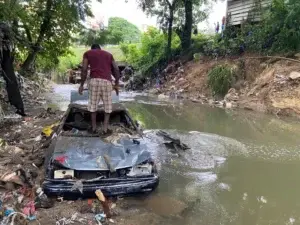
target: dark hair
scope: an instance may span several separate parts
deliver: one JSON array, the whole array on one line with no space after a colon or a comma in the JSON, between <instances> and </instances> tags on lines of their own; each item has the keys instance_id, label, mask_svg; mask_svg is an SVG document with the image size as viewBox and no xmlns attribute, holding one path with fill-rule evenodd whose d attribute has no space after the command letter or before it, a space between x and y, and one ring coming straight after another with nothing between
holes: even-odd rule
<instances>
[{"instance_id":1,"label":"dark hair","mask_svg":"<svg viewBox=\"0 0 300 225\"><path fill-rule=\"evenodd\" d=\"M92 44L91 49L101 49L100 45L98 44Z\"/></svg>"}]
</instances>

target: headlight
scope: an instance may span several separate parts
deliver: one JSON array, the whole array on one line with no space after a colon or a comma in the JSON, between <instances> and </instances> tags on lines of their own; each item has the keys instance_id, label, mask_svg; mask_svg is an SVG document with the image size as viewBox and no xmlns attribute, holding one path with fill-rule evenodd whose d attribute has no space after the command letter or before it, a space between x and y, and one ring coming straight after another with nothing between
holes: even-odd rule
<instances>
[{"instance_id":1,"label":"headlight","mask_svg":"<svg viewBox=\"0 0 300 225\"><path fill-rule=\"evenodd\" d=\"M152 167L153 167L151 164L147 163L145 164L139 165L131 168L129 172L127 174L128 178L129 177L144 176L151 175L152 171Z\"/></svg>"},{"instance_id":2,"label":"headlight","mask_svg":"<svg viewBox=\"0 0 300 225\"><path fill-rule=\"evenodd\" d=\"M54 179L70 179L74 178L74 170L55 170L54 173Z\"/></svg>"}]
</instances>

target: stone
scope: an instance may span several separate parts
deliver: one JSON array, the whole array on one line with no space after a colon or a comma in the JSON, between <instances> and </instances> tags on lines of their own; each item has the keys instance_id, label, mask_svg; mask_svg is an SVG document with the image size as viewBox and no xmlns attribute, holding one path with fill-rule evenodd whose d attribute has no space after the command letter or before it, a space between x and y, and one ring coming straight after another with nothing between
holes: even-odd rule
<instances>
[{"instance_id":1,"label":"stone","mask_svg":"<svg viewBox=\"0 0 300 225\"><path fill-rule=\"evenodd\" d=\"M300 59L300 53L296 53L294 56L298 59Z\"/></svg>"},{"instance_id":2,"label":"stone","mask_svg":"<svg viewBox=\"0 0 300 225\"><path fill-rule=\"evenodd\" d=\"M236 89L232 88L231 88L226 95L225 94L224 100L228 102L237 101L238 101L239 97L238 93L237 93Z\"/></svg>"},{"instance_id":3,"label":"stone","mask_svg":"<svg viewBox=\"0 0 300 225\"><path fill-rule=\"evenodd\" d=\"M169 98L167 95L161 94L159 96L158 94L158 99L165 99Z\"/></svg>"},{"instance_id":4,"label":"stone","mask_svg":"<svg viewBox=\"0 0 300 225\"><path fill-rule=\"evenodd\" d=\"M289 78L293 80L300 79L300 72L298 72L294 71L290 73Z\"/></svg>"}]
</instances>

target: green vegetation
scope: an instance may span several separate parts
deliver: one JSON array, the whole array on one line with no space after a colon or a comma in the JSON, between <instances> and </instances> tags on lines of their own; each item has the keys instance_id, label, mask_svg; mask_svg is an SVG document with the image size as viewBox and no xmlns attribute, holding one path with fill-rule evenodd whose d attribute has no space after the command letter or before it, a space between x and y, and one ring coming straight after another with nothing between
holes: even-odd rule
<instances>
[{"instance_id":1,"label":"green vegetation","mask_svg":"<svg viewBox=\"0 0 300 225\"><path fill-rule=\"evenodd\" d=\"M122 18L116 17L111 17L113 18L109 18L108 26L107 28L103 27L102 27L98 30L87 29L82 32L80 36L80 43L86 45L90 45L94 43L98 43L102 45L110 44L113 45L117 45L121 43L136 43L140 41L141 32L140 31L135 25Z\"/></svg>"},{"instance_id":2,"label":"green vegetation","mask_svg":"<svg viewBox=\"0 0 300 225\"><path fill-rule=\"evenodd\" d=\"M197 24L202 21L208 16L207 12L204 7L200 7L208 4L215 1L193 0L138 0L139 5L146 14L152 16L156 16L161 30L165 33L167 33L168 39L167 37L166 56L170 58L173 33L175 31L180 39L182 50L186 50L190 48L191 42L192 29L197 30Z\"/></svg>"},{"instance_id":3,"label":"green vegetation","mask_svg":"<svg viewBox=\"0 0 300 225\"><path fill-rule=\"evenodd\" d=\"M156 28L151 27L141 36L141 43L137 44L121 44L121 48L125 56L127 61L135 67L140 69L140 72L144 75L148 75L154 72L154 68L155 69L164 65L168 62L165 53L165 49L167 45L167 39L166 35L161 32ZM180 41L178 36L174 32L171 45L171 50L175 53L180 45Z\"/></svg>"},{"instance_id":4,"label":"green vegetation","mask_svg":"<svg viewBox=\"0 0 300 225\"><path fill-rule=\"evenodd\" d=\"M0 20L12 27L14 44L16 47L13 52L16 57L16 60L22 64L22 73L30 75L36 69L47 71L58 65L60 56L67 54L69 48L72 44L73 40L73 35L79 32L82 28L81 21L90 16L93 16L90 7L91 0L80 0L68 1L64 0L60 1L50 0L44 0L18 1L9 0L0 2Z\"/></svg>"},{"instance_id":5,"label":"green vegetation","mask_svg":"<svg viewBox=\"0 0 300 225\"><path fill-rule=\"evenodd\" d=\"M208 73L208 83L214 94L215 95L219 95L223 96L227 93L230 88L234 77L234 73L232 68L228 65L219 65L215 67Z\"/></svg>"},{"instance_id":6,"label":"green vegetation","mask_svg":"<svg viewBox=\"0 0 300 225\"><path fill-rule=\"evenodd\" d=\"M90 48L88 47L82 46L79 46L75 47L70 47L69 52L69 53L59 58L59 63L58 67L57 72L62 73L66 72L68 68L69 69L72 68L77 65L81 63L84 52L88 50ZM118 46L104 46L104 50L105 50L111 53L114 57L116 61L122 61L125 59L120 47Z\"/></svg>"},{"instance_id":7,"label":"green vegetation","mask_svg":"<svg viewBox=\"0 0 300 225\"><path fill-rule=\"evenodd\" d=\"M235 55L245 52L251 52L263 54L285 54L289 55L300 51L300 28L298 25L300 22L300 17L298 16L300 12L300 2L296 0L273 0L271 7L264 8L259 5L253 10L256 11L260 10L262 17L262 21L258 23L253 22L251 16L243 23L241 27L235 27L230 24L230 18L227 18L227 23L226 28L222 36L218 34L214 36L206 36L200 35L194 39L193 51L197 52L201 52L206 55L215 57Z\"/></svg>"}]
</instances>

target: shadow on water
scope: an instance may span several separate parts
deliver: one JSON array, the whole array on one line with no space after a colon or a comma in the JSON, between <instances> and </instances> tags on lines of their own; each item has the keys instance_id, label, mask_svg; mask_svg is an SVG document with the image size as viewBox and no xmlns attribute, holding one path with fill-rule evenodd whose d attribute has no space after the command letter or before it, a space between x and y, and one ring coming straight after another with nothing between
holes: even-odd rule
<instances>
[{"instance_id":1,"label":"shadow on water","mask_svg":"<svg viewBox=\"0 0 300 225\"><path fill-rule=\"evenodd\" d=\"M149 142L149 147L158 163L161 180L158 189L145 199L135 198L128 200L132 213L128 209L126 221L135 224L145 224L146 219L148 224L208 224L213 225L222 224L226 225L232 224L236 225L299 224L300 218L300 177L298 173L300 169L300 123L291 119L280 120L276 117L241 111L231 111L195 104L180 102L160 101L155 98L151 98L130 93L122 93L121 98L133 117L139 121L147 131L145 141ZM184 152L173 153L160 144L155 133L155 129L165 129L173 135L179 137L185 143L192 148ZM66 93L61 95L65 95L69 91L56 89L57 93Z\"/></svg>"}]
</instances>

